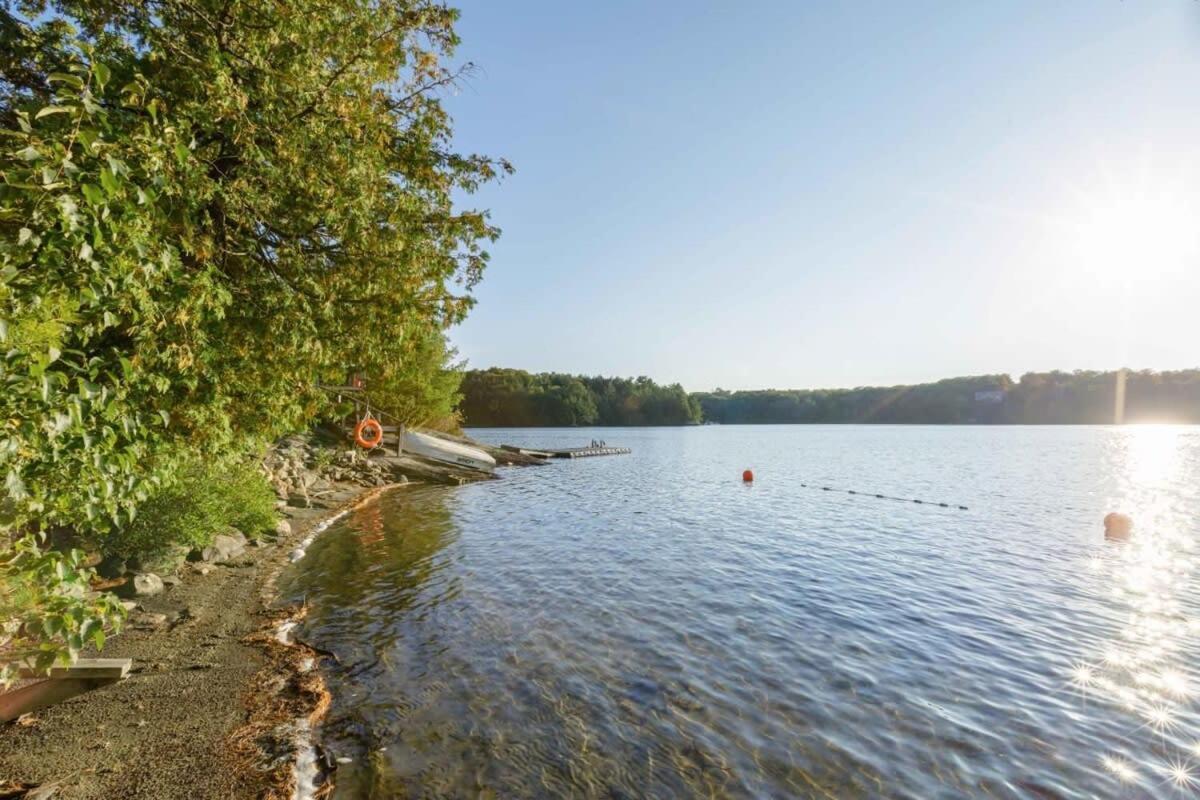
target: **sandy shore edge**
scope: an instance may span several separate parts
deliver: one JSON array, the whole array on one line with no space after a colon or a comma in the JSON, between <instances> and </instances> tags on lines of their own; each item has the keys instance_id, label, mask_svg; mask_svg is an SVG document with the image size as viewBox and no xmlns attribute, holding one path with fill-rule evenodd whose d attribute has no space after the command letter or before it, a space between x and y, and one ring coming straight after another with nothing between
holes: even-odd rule
<instances>
[{"instance_id":1,"label":"sandy shore edge","mask_svg":"<svg viewBox=\"0 0 1200 800\"><path fill-rule=\"evenodd\" d=\"M342 483L325 496L322 508L289 507L283 511L294 530L272 542L247 549L245 557L228 564L191 564L180 569L180 582L159 595L139 599L122 634L111 638L102 656L133 658L133 673L126 681L88 693L0 727L0 791L0 796L21 797L21 786L32 796L81 800L260 797L292 798L297 790L296 760L302 754L295 726L302 720L315 728L330 702L317 666L322 655L306 644L279 635L281 625L301 618L304 608L277 608L276 581L295 550L329 522L405 484L368 488ZM320 797L330 785L317 772L312 797Z\"/></svg>"}]
</instances>

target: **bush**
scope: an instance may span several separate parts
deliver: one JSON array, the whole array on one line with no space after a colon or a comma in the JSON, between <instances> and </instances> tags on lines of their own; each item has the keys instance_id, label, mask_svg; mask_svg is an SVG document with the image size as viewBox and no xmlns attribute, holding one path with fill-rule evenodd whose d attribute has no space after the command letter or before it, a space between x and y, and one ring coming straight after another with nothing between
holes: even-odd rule
<instances>
[{"instance_id":1,"label":"bush","mask_svg":"<svg viewBox=\"0 0 1200 800\"><path fill-rule=\"evenodd\" d=\"M110 532L101 542L103 551L125 557L145 558L161 555L176 544L198 549L210 544L214 535L233 525L252 539L274 528L276 519L274 494L255 462L241 458L205 459L192 455L185 458L176 472L177 478L146 500L133 522Z\"/></svg>"},{"instance_id":2,"label":"bush","mask_svg":"<svg viewBox=\"0 0 1200 800\"><path fill-rule=\"evenodd\" d=\"M104 629L119 630L124 611L111 595L103 594L93 600L87 595L92 571L83 567L83 554L78 551L63 553L45 549L36 535L27 535L4 544L0 551L0 688L8 686L16 676L21 664L44 670L55 664L69 664L86 645L102 647L105 639Z\"/></svg>"}]
</instances>

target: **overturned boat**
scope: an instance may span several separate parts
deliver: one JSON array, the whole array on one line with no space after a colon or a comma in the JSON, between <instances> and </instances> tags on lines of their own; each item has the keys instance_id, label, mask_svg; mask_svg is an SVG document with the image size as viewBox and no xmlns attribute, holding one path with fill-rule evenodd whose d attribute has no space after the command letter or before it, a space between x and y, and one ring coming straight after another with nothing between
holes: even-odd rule
<instances>
[{"instance_id":1,"label":"overturned boat","mask_svg":"<svg viewBox=\"0 0 1200 800\"><path fill-rule=\"evenodd\" d=\"M402 451L417 456L439 462L490 473L495 469L496 461L492 456L480 449L464 444L444 439L428 434L405 430L400 433L401 439L400 444Z\"/></svg>"}]
</instances>

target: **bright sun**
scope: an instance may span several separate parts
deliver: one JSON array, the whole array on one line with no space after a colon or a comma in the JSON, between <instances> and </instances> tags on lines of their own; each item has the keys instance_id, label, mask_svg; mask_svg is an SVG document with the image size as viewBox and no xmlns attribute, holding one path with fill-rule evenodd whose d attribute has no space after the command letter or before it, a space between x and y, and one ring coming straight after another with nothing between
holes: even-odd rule
<instances>
[{"instance_id":1,"label":"bright sun","mask_svg":"<svg viewBox=\"0 0 1200 800\"><path fill-rule=\"evenodd\" d=\"M1196 223L1196 209L1188 196L1165 191L1134 189L1126 191L1105 191L1102 196L1093 195L1082 198L1073 227L1077 233L1076 252L1080 260L1079 266L1098 278L1109 277L1127 285L1143 280L1163 278L1175 273L1181 273L1194 263L1200 251L1200 228Z\"/></svg>"}]
</instances>

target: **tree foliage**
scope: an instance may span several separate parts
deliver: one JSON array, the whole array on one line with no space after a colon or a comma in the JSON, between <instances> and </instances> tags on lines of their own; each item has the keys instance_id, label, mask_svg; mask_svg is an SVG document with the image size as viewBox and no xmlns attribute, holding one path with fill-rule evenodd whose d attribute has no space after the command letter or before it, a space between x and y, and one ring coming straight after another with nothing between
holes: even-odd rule
<instances>
[{"instance_id":1,"label":"tree foliage","mask_svg":"<svg viewBox=\"0 0 1200 800\"><path fill-rule=\"evenodd\" d=\"M455 47L454 11L423 0L300 2L269 6L226 2L65 0L54 5L60 15L34 25L7 14L5 34L22 39L29 56L3 76L9 88L0 112L10 130L3 158L3 320L16 334L5 364L8 434L3 450L10 497L45 523L124 522L146 495L147 465L171 443L216 451L241 438L278 435L310 420L327 402L316 384L340 378L350 365L400 386L415 386L452 396L454 386L429 380L431 359L442 369L442 330L463 318L487 257L480 244L497 234L481 212L456 210L451 197L496 176L507 165L450 149L450 126L435 90L456 76L442 61Z\"/></svg>"},{"instance_id":2,"label":"tree foliage","mask_svg":"<svg viewBox=\"0 0 1200 800\"><path fill-rule=\"evenodd\" d=\"M459 208L455 201L509 169L506 162L456 152L439 92L462 73L448 63L458 40L453 28L457 13L432 0L307 0L270 4L215 0L63 0L0 4L0 44L9 56L0 66L0 274L0 525L13 533L62 526L100 535L132 523L139 505L171 483L180 462L242 451L251 443L299 428L332 409L318 384L339 381L352 366L407 396L393 401L413 414L451 408L457 379L446 371L445 329L464 317L487 260L484 244L498 234L483 212Z\"/></svg>"},{"instance_id":3,"label":"tree foliage","mask_svg":"<svg viewBox=\"0 0 1200 800\"><path fill-rule=\"evenodd\" d=\"M465 372L461 388L463 397L460 409L467 425L485 426L680 425L699 421L699 407L678 384L662 386L645 377L634 379L576 376L554 373L531 374L520 370L494 368Z\"/></svg>"}]
</instances>

